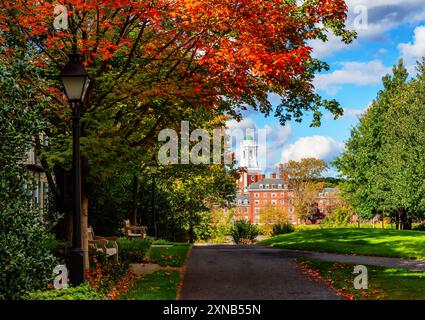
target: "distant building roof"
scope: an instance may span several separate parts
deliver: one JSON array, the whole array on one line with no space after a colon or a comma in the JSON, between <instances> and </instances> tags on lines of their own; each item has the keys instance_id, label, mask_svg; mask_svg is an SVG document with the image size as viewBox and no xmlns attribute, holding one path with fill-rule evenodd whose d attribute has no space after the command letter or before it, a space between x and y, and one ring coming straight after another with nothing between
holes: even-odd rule
<instances>
[{"instance_id":1,"label":"distant building roof","mask_svg":"<svg viewBox=\"0 0 425 320\"><path fill-rule=\"evenodd\" d=\"M248 194L238 194L236 197L235 202L236 204L241 205L249 205L250 195Z\"/></svg>"},{"instance_id":2,"label":"distant building roof","mask_svg":"<svg viewBox=\"0 0 425 320\"><path fill-rule=\"evenodd\" d=\"M274 189L276 189L278 185L282 185L282 189L286 183L287 185L288 183L288 181L283 179L275 178L277 179L267 178L252 184L248 187L249 190L256 189L272 189L272 185L275 185ZM266 188L266 185L269 185L269 188Z\"/></svg>"}]
</instances>

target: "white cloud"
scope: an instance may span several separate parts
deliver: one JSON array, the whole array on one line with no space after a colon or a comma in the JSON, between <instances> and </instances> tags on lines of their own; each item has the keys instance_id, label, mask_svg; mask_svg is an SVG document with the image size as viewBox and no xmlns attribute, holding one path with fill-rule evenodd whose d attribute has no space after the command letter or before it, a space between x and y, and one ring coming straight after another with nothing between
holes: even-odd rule
<instances>
[{"instance_id":1,"label":"white cloud","mask_svg":"<svg viewBox=\"0 0 425 320\"><path fill-rule=\"evenodd\" d=\"M343 118L357 118L363 115L366 110L367 109L351 109L345 108Z\"/></svg>"},{"instance_id":2,"label":"white cloud","mask_svg":"<svg viewBox=\"0 0 425 320\"><path fill-rule=\"evenodd\" d=\"M285 163L292 160L299 161L305 158L316 158L328 161L330 161L344 150L344 143L338 142L331 137L315 135L301 138L294 143L287 146L283 149L281 156L281 162Z\"/></svg>"},{"instance_id":3,"label":"white cloud","mask_svg":"<svg viewBox=\"0 0 425 320\"><path fill-rule=\"evenodd\" d=\"M245 131L248 129L254 129L256 126L254 121L250 118L246 118L239 122L238 121L233 119L226 122L226 125L229 130L237 130L239 129Z\"/></svg>"},{"instance_id":4,"label":"white cloud","mask_svg":"<svg viewBox=\"0 0 425 320\"><path fill-rule=\"evenodd\" d=\"M419 23L425 20L425 11L424 0L346 0L348 8L347 28L356 31L358 35L358 39L352 44L348 46L344 44L336 36L329 36L329 41L326 43L316 40L310 42L314 49L314 56L318 58L325 58L330 56L337 51L349 49L359 45L359 40L365 39L382 40L388 40L388 32L404 24L410 24ZM366 8L366 20L364 15Z\"/></svg>"},{"instance_id":5,"label":"white cloud","mask_svg":"<svg viewBox=\"0 0 425 320\"><path fill-rule=\"evenodd\" d=\"M348 45L342 42L341 38L336 36L332 34L328 34L328 41L324 43L321 39L316 39L309 41L308 45L313 48L312 54L313 58L322 59L332 56L335 52L343 50L348 50L357 47L358 43L359 42L355 41L351 44Z\"/></svg>"},{"instance_id":6,"label":"white cloud","mask_svg":"<svg viewBox=\"0 0 425 320\"><path fill-rule=\"evenodd\" d=\"M374 60L369 62L346 62L340 63L342 67L338 70L336 70L331 73L317 75L314 81L314 83L316 90L321 90L331 95L335 95L340 90L342 85L351 85L364 86L375 85L380 83L384 75L391 71L391 68L384 66L382 62L378 60Z\"/></svg>"},{"instance_id":7,"label":"white cloud","mask_svg":"<svg viewBox=\"0 0 425 320\"><path fill-rule=\"evenodd\" d=\"M356 19L362 10L356 12L356 8L367 8L368 18L368 25L366 29L357 30L360 38L382 38L386 32L397 27L402 24L409 23L415 23L425 20L425 8L423 0L351 0L347 0L348 10L348 23L349 25Z\"/></svg>"},{"instance_id":8,"label":"white cloud","mask_svg":"<svg viewBox=\"0 0 425 320\"><path fill-rule=\"evenodd\" d=\"M399 44L398 48L400 51L407 64L414 63L416 59L425 56L425 26L420 26L415 29L414 34L413 42Z\"/></svg>"}]
</instances>

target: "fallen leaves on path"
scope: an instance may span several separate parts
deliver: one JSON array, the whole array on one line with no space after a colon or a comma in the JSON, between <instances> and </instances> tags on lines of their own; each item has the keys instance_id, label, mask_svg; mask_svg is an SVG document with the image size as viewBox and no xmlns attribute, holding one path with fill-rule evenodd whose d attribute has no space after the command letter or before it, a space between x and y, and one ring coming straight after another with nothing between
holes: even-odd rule
<instances>
[{"instance_id":1,"label":"fallen leaves on path","mask_svg":"<svg viewBox=\"0 0 425 320\"><path fill-rule=\"evenodd\" d=\"M307 262L303 261L298 261L298 264L301 270L310 277L319 282L321 282L325 284L330 288L332 289L340 296L345 300L355 300L355 296L354 295L335 288L334 285L335 281L339 281L342 279L335 279L335 280L323 278L318 271L310 266ZM341 266L337 266L337 267L341 267L342 265Z\"/></svg>"}]
</instances>

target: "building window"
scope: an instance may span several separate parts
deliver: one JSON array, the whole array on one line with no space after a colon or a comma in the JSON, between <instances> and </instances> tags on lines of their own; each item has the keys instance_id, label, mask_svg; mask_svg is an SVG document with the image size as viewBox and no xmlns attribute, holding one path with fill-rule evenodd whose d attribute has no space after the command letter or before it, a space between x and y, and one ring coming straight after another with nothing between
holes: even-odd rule
<instances>
[{"instance_id":1,"label":"building window","mask_svg":"<svg viewBox=\"0 0 425 320\"><path fill-rule=\"evenodd\" d=\"M257 223L258 225L259 221L259 215L256 215L255 218L255 223Z\"/></svg>"},{"instance_id":2,"label":"building window","mask_svg":"<svg viewBox=\"0 0 425 320\"><path fill-rule=\"evenodd\" d=\"M286 195L284 193L280 193L280 197L284 197Z\"/></svg>"},{"instance_id":3,"label":"building window","mask_svg":"<svg viewBox=\"0 0 425 320\"><path fill-rule=\"evenodd\" d=\"M277 203L277 200L273 200L270 202L274 205L278 204Z\"/></svg>"},{"instance_id":4,"label":"building window","mask_svg":"<svg viewBox=\"0 0 425 320\"><path fill-rule=\"evenodd\" d=\"M257 213L261 212L260 211L260 208L256 207L258 208L254 208L254 212Z\"/></svg>"},{"instance_id":5,"label":"building window","mask_svg":"<svg viewBox=\"0 0 425 320\"><path fill-rule=\"evenodd\" d=\"M244 210L245 214L246 213L248 212L248 208L245 207Z\"/></svg>"},{"instance_id":6,"label":"building window","mask_svg":"<svg viewBox=\"0 0 425 320\"><path fill-rule=\"evenodd\" d=\"M264 205L267 205L268 203L267 199L266 201L265 199L263 202Z\"/></svg>"},{"instance_id":7,"label":"building window","mask_svg":"<svg viewBox=\"0 0 425 320\"><path fill-rule=\"evenodd\" d=\"M39 181L37 180L35 181L34 182L33 195L34 204L38 209L40 202L40 188Z\"/></svg>"},{"instance_id":8,"label":"building window","mask_svg":"<svg viewBox=\"0 0 425 320\"><path fill-rule=\"evenodd\" d=\"M247 200L245 200L244 203L245 205L249 205L249 201Z\"/></svg>"},{"instance_id":9,"label":"building window","mask_svg":"<svg viewBox=\"0 0 425 320\"><path fill-rule=\"evenodd\" d=\"M278 188L281 189L282 188L282 184L278 184Z\"/></svg>"},{"instance_id":10,"label":"building window","mask_svg":"<svg viewBox=\"0 0 425 320\"><path fill-rule=\"evenodd\" d=\"M260 201L259 200L255 200L254 203L255 205L259 205L260 203Z\"/></svg>"},{"instance_id":11,"label":"building window","mask_svg":"<svg viewBox=\"0 0 425 320\"><path fill-rule=\"evenodd\" d=\"M272 198L276 198L277 196L277 194L276 193L272 193L271 196Z\"/></svg>"},{"instance_id":12,"label":"building window","mask_svg":"<svg viewBox=\"0 0 425 320\"><path fill-rule=\"evenodd\" d=\"M254 196L255 198L259 198L260 196L260 194L259 193L255 193Z\"/></svg>"},{"instance_id":13,"label":"building window","mask_svg":"<svg viewBox=\"0 0 425 320\"><path fill-rule=\"evenodd\" d=\"M268 197L268 193L263 193L263 197L266 198Z\"/></svg>"},{"instance_id":14,"label":"building window","mask_svg":"<svg viewBox=\"0 0 425 320\"><path fill-rule=\"evenodd\" d=\"M280 201L280 204L284 204L284 200L282 198Z\"/></svg>"},{"instance_id":15,"label":"building window","mask_svg":"<svg viewBox=\"0 0 425 320\"><path fill-rule=\"evenodd\" d=\"M266 189L269 189L270 187L270 185L268 184L266 184Z\"/></svg>"},{"instance_id":16,"label":"building window","mask_svg":"<svg viewBox=\"0 0 425 320\"><path fill-rule=\"evenodd\" d=\"M261 189L263 189L264 185L263 187L263 184L260 184L259 187Z\"/></svg>"},{"instance_id":17,"label":"building window","mask_svg":"<svg viewBox=\"0 0 425 320\"><path fill-rule=\"evenodd\" d=\"M251 176L251 181L254 182L255 180L255 176Z\"/></svg>"},{"instance_id":18,"label":"building window","mask_svg":"<svg viewBox=\"0 0 425 320\"><path fill-rule=\"evenodd\" d=\"M294 207L290 207L289 210L290 213L294 213Z\"/></svg>"},{"instance_id":19,"label":"building window","mask_svg":"<svg viewBox=\"0 0 425 320\"><path fill-rule=\"evenodd\" d=\"M47 208L49 204L49 188L48 183L44 182L46 183L43 183L44 190L43 191L44 201L44 205L43 203L44 208Z\"/></svg>"}]
</instances>

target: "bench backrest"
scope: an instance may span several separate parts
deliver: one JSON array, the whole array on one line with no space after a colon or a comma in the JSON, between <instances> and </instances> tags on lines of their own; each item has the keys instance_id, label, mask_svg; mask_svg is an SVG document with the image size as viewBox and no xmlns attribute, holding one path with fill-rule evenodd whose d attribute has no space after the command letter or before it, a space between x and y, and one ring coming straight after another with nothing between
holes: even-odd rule
<instances>
[{"instance_id":1,"label":"bench backrest","mask_svg":"<svg viewBox=\"0 0 425 320\"><path fill-rule=\"evenodd\" d=\"M88 227L87 230L88 236L88 240L94 240L94 232L92 227Z\"/></svg>"}]
</instances>

